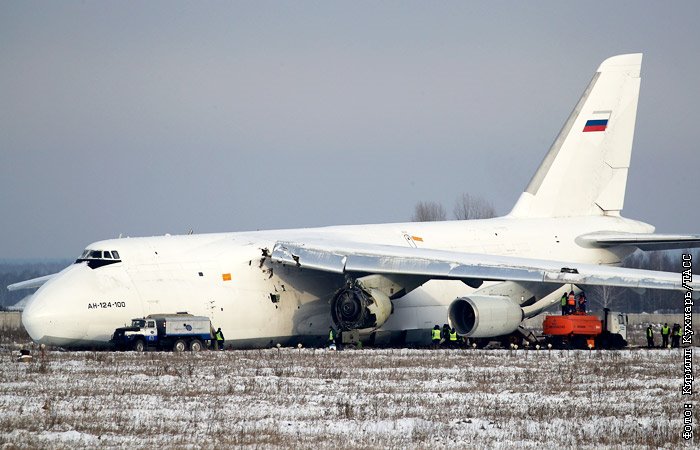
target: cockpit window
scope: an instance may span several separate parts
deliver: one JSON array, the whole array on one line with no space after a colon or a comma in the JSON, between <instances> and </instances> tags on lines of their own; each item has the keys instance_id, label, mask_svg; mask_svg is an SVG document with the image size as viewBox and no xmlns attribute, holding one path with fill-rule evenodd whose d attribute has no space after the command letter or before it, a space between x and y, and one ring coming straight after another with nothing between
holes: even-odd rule
<instances>
[{"instance_id":1,"label":"cockpit window","mask_svg":"<svg viewBox=\"0 0 700 450\"><path fill-rule=\"evenodd\" d=\"M120 256L118 252L113 250L100 250L86 249L82 254L75 262L76 264L86 262L91 269L96 269L108 265L121 262Z\"/></svg>"},{"instance_id":2,"label":"cockpit window","mask_svg":"<svg viewBox=\"0 0 700 450\"><path fill-rule=\"evenodd\" d=\"M82 259L120 259L120 254L116 251L107 251L86 249L79 258Z\"/></svg>"},{"instance_id":3,"label":"cockpit window","mask_svg":"<svg viewBox=\"0 0 700 450\"><path fill-rule=\"evenodd\" d=\"M145 326L145 320L141 319L132 319L132 323L131 326L134 327L138 327L140 328Z\"/></svg>"}]
</instances>

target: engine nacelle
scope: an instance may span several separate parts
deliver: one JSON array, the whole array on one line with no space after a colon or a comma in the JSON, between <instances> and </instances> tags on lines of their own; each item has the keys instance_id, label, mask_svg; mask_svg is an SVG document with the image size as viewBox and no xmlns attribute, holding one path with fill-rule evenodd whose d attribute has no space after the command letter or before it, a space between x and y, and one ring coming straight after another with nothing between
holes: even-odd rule
<instances>
[{"instance_id":1,"label":"engine nacelle","mask_svg":"<svg viewBox=\"0 0 700 450\"><path fill-rule=\"evenodd\" d=\"M515 331L523 320L522 308L508 297L498 296L472 296L459 298L453 301L448 310L448 316L452 325L458 334L475 338L500 336L509 334Z\"/></svg>"},{"instance_id":2,"label":"engine nacelle","mask_svg":"<svg viewBox=\"0 0 700 450\"><path fill-rule=\"evenodd\" d=\"M342 288L335 295L331 301L331 312L333 321L340 330L372 329L382 326L392 312L392 304L390 298L385 294L377 289L364 289L356 284Z\"/></svg>"}]
</instances>

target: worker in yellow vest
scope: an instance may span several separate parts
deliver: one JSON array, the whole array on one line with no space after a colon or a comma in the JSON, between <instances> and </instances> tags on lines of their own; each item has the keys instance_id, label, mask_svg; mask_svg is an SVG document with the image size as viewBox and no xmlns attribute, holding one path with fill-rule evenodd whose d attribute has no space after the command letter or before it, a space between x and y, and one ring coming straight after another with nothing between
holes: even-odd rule
<instances>
[{"instance_id":1,"label":"worker in yellow vest","mask_svg":"<svg viewBox=\"0 0 700 450\"><path fill-rule=\"evenodd\" d=\"M667 323L664 323L664 325L661 329L662 343L662 347L666 349L669 345L669 338L671 331L671 330Z\"/></svg>"},{"instance_id":2,"label":"worker in yellow vest","mask_svg":"<svg viewBox=\"0 0 700 450\"><path fill-rule=\"evenodd\" d=\"M331 347L335 347L336 343L336 332L333 327L334 326L329 326L328 341L328 346Z\"/></svg>"},{"instance_id":3,"label":"worker in yellow vest","mask_svg":"<svg viewBox=\"0 0 700 450\"><path fill-rule=\"evenodd\" d=\"M647 347L649 348L653 348L654 346L654 342L652 325L650 324L649 324L646 330L647 343Z\"/></svg>"},{"instance_id":4,"label":"worker in yellow vest","mask_svg":"<svg viewBox=\"0 0 700 450\"><path fill-rule=\"evenodd\" d=\"M215 334L216 345L216 349L221 350L225 349L224 348L224 337L223 333L220 328L218 328Z\"/></svg>"},{"instance_id":5,"label":"worker in yellow vest","mask_svg":"<svg viewBox=\"0 0 700 450\"><path fill-rule=\"evenodd\" d=\"M431 334L433 347L438 348L440 344L441 338L441 331L440 326L436 324L432 330Z\"/></svg>"},{"instance_id":6,"label":"worker in yellow vest","mask_svg":"<svg viewBox=\"0 0 700 450\"><path fill-rule=\"evenodd\" d=\"M564 315L566 314L567 308L567 297L568 297L566 293L564 293L561 298L560 302L561 310L561 314Z\"/></svg>"},{"instance_id":7,"label":"worker in yellow vest","mask_svg":"<svg viewBox=\"0 0 700 450\"><path fill-rule=\"evenodd\" d=\"M457 347L458 339L458 337L456 331L454 327L453 326L450 330L449 335L449 343L450 347L455 348Z\"/></svg>"}]
</instances>

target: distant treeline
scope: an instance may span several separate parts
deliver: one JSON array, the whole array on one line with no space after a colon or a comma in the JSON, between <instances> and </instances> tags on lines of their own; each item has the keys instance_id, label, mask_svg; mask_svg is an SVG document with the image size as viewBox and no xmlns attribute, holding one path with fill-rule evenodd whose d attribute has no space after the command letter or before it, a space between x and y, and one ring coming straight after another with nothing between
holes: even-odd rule
<instances>
[{"instance_id":1,"label":"distant treeline","mask_svg":"<svg viewBox=\"0 0 700 450\"><path fill-rule=\"evenodd\" d=\"M641 293L628 288L624 288L596 286L586 290L587 296L590 306L597 310L607 307L612 310L633 313L647 312L672 313L682 312L683 306L683 291L672 291L648 289ZM683 269L681 264L683 253L688 253L692 255L693 273L700 273L700 249L680 251L663 251L645 252L637 251L621 261L623 267L636 268L677 273L679 282L681 281L681 273Z\"/></svg>"},{"instance_id":2,"label":"distant treeline","mask_svg":"<svg viewBox=\"0 0 700 450\"><path fill-rule=\"evenodd\" d=\"M681 312L683 305L682 292L678 291L647 290L642 293L626 288L592 286L588 288L581 286L586 290L590 308L597 310L607 307L613 310L628 312L647 312L676 313ZM13 305L33 291L25 290L10 292L5 287L11 284L58 272L72 263L72 260L52 260L48 261L20 262L0 261L0 309ZM678 273L679 281L681 277L681 253L693 253L693 272L700 273L700 250L684 251L635 252L623 260L622 266L626 267Z\"/></svg>"},{"instance_id":3,"label":"distant treeline","mask_svg":"<svg viewBox=\"0 0 700 450\"><path fill-rule=\"evenodd\" d=\"M72 260L49 260L45 261L4 261L0 262L0 307L3 308L14 305L23 298L33 292L32 290L23 290L11 292L7 290L7 286L14 283L31 279L58 272L72 263Z\"/></svg>"}]
</instances>

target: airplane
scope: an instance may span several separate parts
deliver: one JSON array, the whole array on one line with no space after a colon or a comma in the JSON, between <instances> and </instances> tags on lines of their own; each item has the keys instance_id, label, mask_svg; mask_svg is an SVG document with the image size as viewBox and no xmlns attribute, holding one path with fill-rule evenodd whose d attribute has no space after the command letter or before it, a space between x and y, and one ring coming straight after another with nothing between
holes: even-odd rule
<instances>
[{"instance_id":1,"label":"airplane","mask_svg":"<svg viewBox=\"0 0 700 450\"><path fill-rule=\"evenodd\" d=\"M114 329L149 314L185 312L208 316L215 328L222 328L228 348L258 348L276 345L317 345L327 340L329 328L358 331L364 336L396 342L419 340L435 325L449 321L460 335L475 338L514 334L523 321L553 306L569 288L604 285L646 289L695 289L699 283L683 284L680 274L618 267L623 258L635 251L700 247L700 235L654 234L654 226L622 217L638 102L642 54L616 55L602 62L526 188L510 212L503 217L479 220L339 226L316 228L112 239L91 243L73 264L56 274L10 285L9 290L39 287L24 309L22 322L34 342L70 348L107 347ZM571 172L582 176L583 183L570 179Z\"/></svg>"}]
</instances>

